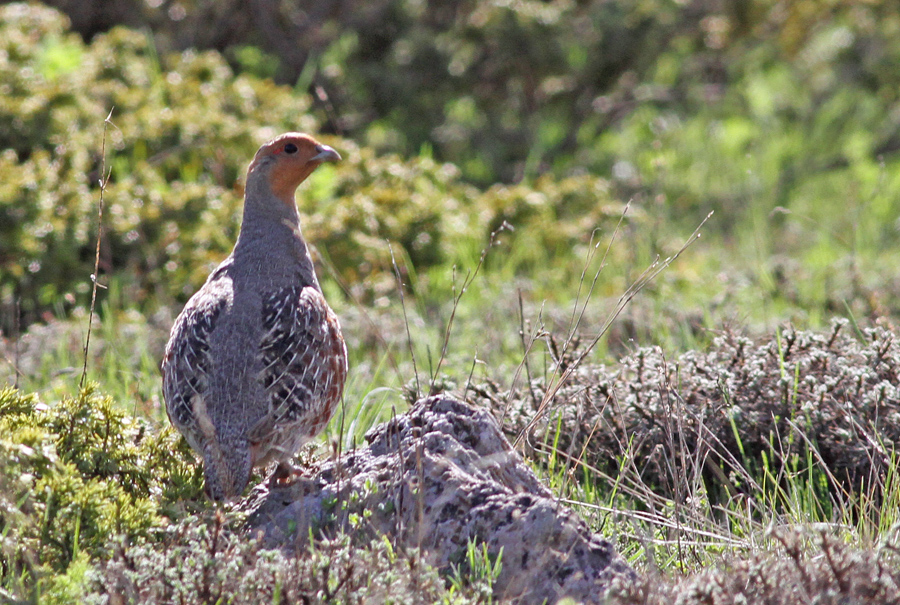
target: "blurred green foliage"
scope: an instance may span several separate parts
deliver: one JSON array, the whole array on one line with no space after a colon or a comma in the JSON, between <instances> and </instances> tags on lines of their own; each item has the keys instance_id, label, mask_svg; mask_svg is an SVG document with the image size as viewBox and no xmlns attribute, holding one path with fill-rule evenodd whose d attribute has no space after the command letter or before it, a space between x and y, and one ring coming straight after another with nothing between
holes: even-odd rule
<instances>
[{"instance_id":1,"label":"blurred green foliage","mask_svg":"<svg viewBox=\"0 0 900 605\"><path fill-rule=\"evenodd\" d=\"M225 49L234 66L312 91L318 87L332 106L328 124L354 139L409 156L426 144L434 148L436 158L459 165L467 179L483 184L576 167L610 168L617 159L604 152L604 138L611 137L642 147L696 114L712 128L726 115L743 114L751 124L729 125L719 134L731 140L730 152L768 145L768 135L776 130L793 139L792 150L773 140L783 162L791 165L801 149L815 150L812 167L827 168L831 157L896 151L900 6L890 1L813 0L571 1L509 0L449 2L445 0L326 0L313 6L291 0L278 0L248 9L241 0L167 0L151 3L135 0L48 0L71 15L76 30L89 37L117 22L152 29L157 46L169 50L191 47ZM657 117L668 121L639 134L622 125L631 120L650 127ZM734 165L739 180L745 172Z\"/></svg>"},{"instance_id":2,"label":"blurred green foliage","mask_svg":"<svg viewBox=\"0 0 900 605\"><path fill-rule=\"evenodd\" d=\"M160 58L147 35L117 27L86 45L67 30L63 16L35 5L8 5L0 9L0 38L4 51L0 71L7 93L0 101L0 243L0 296L7 326L17 303L27 324L46 310L64 312L86 297L93 268L101 180L109 176L104 192L101 278L114 273L125 300L143 309L186 299L230 249L238 230L242 174L258 143L283 130L317 131L317 122L309 115L309 98L252 75L235 75L218 53L189 51ZM583 176L563 182L558 191L552 179L541 179L532 196L523 189L494 188L485 194L465 182L457 166L435 161L426 153L408 160L338 140L347 159L336 167L323 167L299 199L307 234L342 279L368 294L393 288L390 242L404 269L419 271L455 260L461 241L480 246L504 219L523 229L522 234L558 249L584 242L612 202L606 180ZM560 228L546 230L548 220ZM108 126L102 119L113 110Z\"/></svg>"},{"instance_id":3,"label":"blurred green foliage","mask_svg":"<svg viewBox=\"0 0 900 605\"><path fill-rule=\"evenodd\" d=\"M818 0L583 2L377 0L338 10L334 1L311 7L283 0L249 10L238 0L146 3L138 0L58 2L85 38L72 34L63 16L38 4L2 6L0 38L0 323L9 329L16 304L26 325L48 310L63 314L90 289L96 233L104 117L113 109L109 129L101 276L116 274L126 299L144 309L184 300L227 252L238 230L242 172L260 142L283 130L341 133L346 139L324 137L344 152L345 163L319 171L300 197L307 233L338 277L365 296L391 288L390 242L404 272L448 267L480 250L504 219L515 228L501 238L528 243L513 250L520 272L553 265L547 258L579 259L597 227L608 233L624 200L631 200L633 266L673 250L672 235L691 231L711 209L717 213L706 229L719 247L695 273L732 275L791 307L811 310L811 320L849 308L859 315L893 313L900 284L883 278L897 262L900 165L900 7L894 3ZM736 270L723 260L721 249L744 264Z\"/></svg>"},{"instance_id":4,"label":"blurred green foliage","mask_svg":"<svg viewBox=\"0 0 900 605\"><path fill-rule=\"evenodd\" d=\"M218 54L187 52L160 61L146 35L120 28L96 38L89 47L65 30L65 19L56 12L33 5L6 5L0 11L0 77L4 90L0 100L0 259L0 299L6 306L17 300L27 318L40 310L70 305L65 295L89 290L97 230L99 181L109 174L110 179L104 193L102 272L124 275L128 298L138 304L150 297L167 298L202 281L210 264L217 262L236 234L240 195L233 187L259 140L286 129L315 130L315 122L305 115L305 100L266 80L235 75ZM112 122L106 134L107 164L102 160L104 118L112 110Z\"/></svg>"}]
</instances>

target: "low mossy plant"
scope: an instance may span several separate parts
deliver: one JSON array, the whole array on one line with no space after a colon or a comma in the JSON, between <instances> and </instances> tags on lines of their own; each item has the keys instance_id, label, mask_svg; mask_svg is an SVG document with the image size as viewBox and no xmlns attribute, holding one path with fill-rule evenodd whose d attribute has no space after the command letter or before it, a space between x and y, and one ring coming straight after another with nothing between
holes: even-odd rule
<instances>
[{"instance_id":1,"label":"low mossy plant","mask_svg":"<svg viewBox=\"0 0 900 605\"><path fill-rule=\"evenodd\" d=\"M741 558L725 557L701 572L684 576L665 577L657 573L646 575L632 585L616 585L604 602L613 605L665 605L673 602L682 605L745 605L761 603L773 605L793 605L797 603L875 605L900 602L900 559L895 545L887 543L871 549L862 548L833 537L826 531L807 531L797 528L770 531L770 536L778 546L770 551L758 551Z\"/></svg>"},{"instance_id":2,"label":"low mossy plant","mask_svg":"<svg viewBox=\"0 0 900 605\"><path fill-rule=\"evenodd\" d=\"M202 474L186 444L169 428L152 427L148 422L127 416L109 398L100 394L90 385L74 397L52 404L42 403L39 398L7 387L0 391L0 526L4 546L0 555L0 585L20 583L34 586L46 575L62 572L83 553L92 558L102 556L111 538L118 536L132 544L150 539L154 531L183 516L190 503L201 498Z\"/></svg>"}]
</instances>

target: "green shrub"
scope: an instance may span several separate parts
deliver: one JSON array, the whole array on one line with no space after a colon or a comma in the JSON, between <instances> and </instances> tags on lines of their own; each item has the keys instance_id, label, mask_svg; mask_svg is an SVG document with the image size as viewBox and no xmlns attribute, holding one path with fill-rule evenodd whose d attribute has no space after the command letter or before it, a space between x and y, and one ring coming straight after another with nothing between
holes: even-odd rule
<instances>
[{"instance_id":1,"label":"green shrub","mask_svg":"<svg viewBox=\"0 0 900 605\"><path fill-rule=\"evenodd\" d=\"M0 99L0 124L6 124L0 156L0 299L8 310L18 301L27 323L49 308L62 311L87 300L94 260L105 116L113 111L106 135L108 182L104 194L101 283L114 276L125 300L143 309L185 300L202 284L211 268L226 256L237 235L241 206L240 180L258 144L278 132L293 129L317 131L317 123L306 114L309 98L249 75L235 75L218 53L189 51L160 59L146 35L119 27L86 45L66 31L64 20L55 12L34 6L9 5L0 9L0 42L6 52L0 76L10 81L9 94ZM605 180L583 175L559 181L544 176L530 186L497 187L484 194L463 181L458 167L434 161L427 153L407 160L336 140L346 159L336 166L323 167L298 194L306 235L342 279L364 292L381 292L394 287L389 241L401 265L417 272L459 260L460 249L484 247L492 230L506 220L518 231L505 238L522 237L532 251L567 251L590 240L592 228L615 223L621 211Z\"/></svg>"},{"instance_id":2,"label":"green shrub","mask_svg":"<svg viewBox=\"0 0 900 605\"><path fill-rule=\"evenodd\" d=\"M103 119L113 111L106 144L110 180L104 196L104 232L100 263L104 274L124 275L128 299L138 303L154 298L183 297L200 284L211 264L220 261L236 236L240 194L234 187L260 142L285 130L317 131L316 122L307 115L308 100L268 81L235 75L218 54L189 52L158 59L151 40L144 34L119 28L97 38L88 46L66 31L63 17L37 5L8 5L0 8L0 80L5 83L0 102L0 243L0 300L9 307L17 300L28 319L43 309L73 303L73 295L88 292L93 263L103 146Z\"/></svg>"},{"instance_id":3,"label":"green shrub","mask_svg":"<svg viewBox=\"0 0 900 605\"><path fill-rule=\"evenodd\" d=\"M408 264L420 270L452 261L462 239L480 236L483 218L477 214L478 191L462 182L457 167L447 164L439 164L428 157L419 157L406 161L396 156L376 156L369 148L356 148L345 142L348 149L346 160L336 167L329 181L330 190L328 196L298 195L306 235L348 283L360 285L368 279L366 287L377 291L394 287L389 242L402 266Z\"/></svg>"},{"instance_id":4,"label":"green shrub","mask_svg":"<svg viewBox=\"0 0 900 605\"><path fill-rule=\"evenodd\" d=\"M0 163L0 300L10 309L17 300L29 322L43 309L69 307L88 293L95 246L104 117L113 110L107 137L107 170L111 170L104 197L101 281L114 274L129 302L141 306L184 300L200 286L211 268L225 257L237 236L242 191L237 186L259 143L285 130L317 131L317 123L306 114L310 101L286 88L251 76L235 76L219 54L188 52L163 58L156 57L150 38L119 27L85 45L66 31L64 21L55 11L15 5L0 8L0 39L4 39L7 61L0 64L0 76L14 83L0 102L0 123L10 123ZM386 240L392 240L415 265L442 263L455 239L470 227L467 201L476 194L460 182L457 169L421 157L405 162L394 156L375 158L371 152L337 142L338 148L348 147L346 162L311 182L311 193L299 195L308 234L347 281L356 282L373 274L391 274ZM73 62L48 73L42 61L49 45L65 44Z\"/></svg>"},{"instance_id":5,"label":"green shrub","mask_svg":"<svg viewBox=\"0 0 900 605\"><path fill-rule=\"evenodd\" d=\"M583 258L589 244L609 239L625 210L625 204L614 197L608 180L590 175L582 175L559 179L545 175L531 182L514 185L496 185L487 190L479 202L479 209L488 219L488 229L493 232L505 223L513 229L502 236L502 240L514 240L516 253L543 261L554 259ZM628 214L630 224L644 223L643 211L631 209ZM580 270L582 265L575 263L571 269ZM528 271L539 268L527 263Z\"/></svg>"},{"instance_id":6,"label":"green shrub","mask_svg":"<svg viewBox=\"0 0 900 605\"><path fill-rule=\"evenodd\" d=\"M65 399L51 406L40 402L38 398L7 387L0 391L0 498L0 532L3 537L0 584L22 576L33 580L47 569L62 571L83 551L93 558L101 554L112 536L120 536L135 542L147 538L151 531L184 514L183 507L201 495L202 476L186 444L170 428L160 431L144 421L130 418L116 408L110 398L99 395L89 386L76 398Z\"/></svg>"}]
</instances>

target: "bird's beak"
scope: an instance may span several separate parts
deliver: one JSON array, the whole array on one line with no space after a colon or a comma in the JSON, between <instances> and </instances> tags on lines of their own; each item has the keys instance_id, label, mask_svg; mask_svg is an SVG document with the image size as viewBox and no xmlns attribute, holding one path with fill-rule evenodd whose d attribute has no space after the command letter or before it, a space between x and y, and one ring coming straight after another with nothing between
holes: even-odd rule
<instances>
[{"instance_id":1,"label":"bird's beak","mask_svg":"<svg viewBox=\"0 0 900 605\"><path fill-rule=\"evenodd\" d=\"M318 144L316 147L317 154L312 157L309 161L312 162L336 162L341 160L339 153L329 146L322 144Z\"/></svg>"}]
</instances>

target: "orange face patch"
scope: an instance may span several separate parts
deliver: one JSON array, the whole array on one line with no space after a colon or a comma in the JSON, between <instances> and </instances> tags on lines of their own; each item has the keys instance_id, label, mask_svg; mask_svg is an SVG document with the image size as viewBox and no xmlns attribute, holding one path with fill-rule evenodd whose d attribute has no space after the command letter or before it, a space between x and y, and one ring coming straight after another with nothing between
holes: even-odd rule
<instances>
[{"instance_id":1,"label":"orange face patch","mask_svg":"<svg viewBox=\"0 0 900 605\"><path fill-rule=\"evenodd\" d=\"M298 157L288 156L282 152L277 155L277 162L271 169L269 175L270 188L274 194L286 204L293 204L296 189L311 173L315 167Z\"/></svg>"},{"instance_id":2,"label":"orange face patch","mask_svg":"<svg viewBox=\"0 0 900 605\"><path fill-rule=\"evenodd\" d=\"M293 204L295 190L315 169L321 162L312 160L320 153L321 145L311 137L302 134L290 133L278 138L263 146L257 154L253 164L263 163L268 157L271 165L268 171L268 179L270 188L274 195L287 204Z\"/></svg>"}]
</instances>

